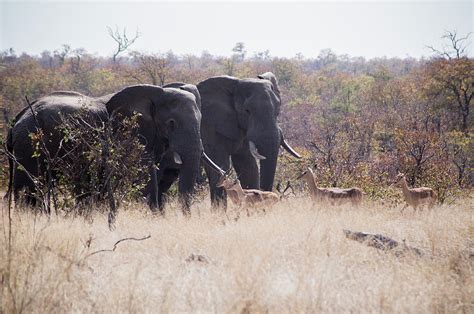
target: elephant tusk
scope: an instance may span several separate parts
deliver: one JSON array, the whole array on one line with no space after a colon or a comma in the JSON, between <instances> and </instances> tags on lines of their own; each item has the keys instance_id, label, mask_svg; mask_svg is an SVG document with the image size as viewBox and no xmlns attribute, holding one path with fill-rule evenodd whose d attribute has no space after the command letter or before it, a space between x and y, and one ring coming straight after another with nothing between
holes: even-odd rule
<instances>
[{"instance_id":1,"label":"elephant tusk","mask_svg":"<svg viewBox=\"0 0 474 314\"><path fill-rule=\"evenodd\" d=\"M281 141L280 145L289 153L296 158L300 159L303 157L297 153L286 141L284 138L283 134L280 128L280 133Z\"/></svg>"},{"instance_id":2,"label":"elephant tusk","mask_svg":"<svg viewBox=\"0 0 474 314\"><path fill-rule=\"evenodd\" d=\"M257 149L255 143L251 141L249 141L249 145L250 151L253 157L257 160L262 160L266 159L266 157L259 154Z\"/></svg>"},{"instance_id":3,"label":"elephant tusk","mask_svg":"<svg viewBox=\"0 0 474 314\"><path fill-rule=\"evenodd\" d=\"M303 157L297 153L284 139L282 139L281 146L288 152L293 156L296 158L300 159Z\"/></svg>"},{"instance_id":4,"label":"elephant tusk","mask_svg":"<svg viewBox=\"0 0 474 314\"><path fill-rule=\"evenodd\" d=\"M217 172L221 174L221 176L225 176L225 171L223 170L209 158L205 152L203 150L202 154L202 158L205 163L212 169Z\"/></svg>"},{"instance_id":5,"label":"elephant tusk","mask_svg":"<svg viewBox=\"0 0 474 314\"><path fill-rule=\"evenodd\" d=\"M182 163L183 163L181 158L179 154L177 152L173 152L173 157L174 163L178 165L182 165Z\"/></svg>"}]
</instances>

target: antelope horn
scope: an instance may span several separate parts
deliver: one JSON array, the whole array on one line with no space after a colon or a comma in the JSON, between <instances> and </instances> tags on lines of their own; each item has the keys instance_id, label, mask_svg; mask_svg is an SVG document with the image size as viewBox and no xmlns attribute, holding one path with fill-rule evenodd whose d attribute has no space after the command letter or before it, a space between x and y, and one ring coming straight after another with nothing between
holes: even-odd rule
<instances>
[{"instance_id":1,"label":"antelope horn","mask_svg":"<svg viewBox=\"0 0 474 314\"><path fill-rule=\"evenodd\" d=\"M233 173L233 168L231 167L225 172L225 176L228 177L230 177Z\"/></svg>"},{"instance_id":2,"label":"antelope horn","mask_svg":"<svg viewBox=\"0 0 474 314\"><path fill-rule=\"evenodd\" d=\"M297 180L301 179L308 171L306 171L308 170L304 171L295 179Z\"/></svg>"}]
</instances>

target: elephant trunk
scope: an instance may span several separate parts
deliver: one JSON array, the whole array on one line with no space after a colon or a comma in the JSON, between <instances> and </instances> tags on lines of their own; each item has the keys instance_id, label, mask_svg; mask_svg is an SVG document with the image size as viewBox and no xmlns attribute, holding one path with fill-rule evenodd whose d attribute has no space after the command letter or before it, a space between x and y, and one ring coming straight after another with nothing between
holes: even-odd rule
<instances>
[{"instance_id":1,"label":"elephant trunk","mask_svg":"<svg viewBox=\"0 0 474 314\"><path fill-rule=\"evenodd\" d=\"M260 162L260 189L266 191L272 191L275 173L280 143L280 134L278 128L275 127L273 130L264 132L258 132L256 136L249 135L249 147L255 159Z\"/></svg>"},{"instance_id":2,"label":"elephant trunk","mask_svg":"<svg viewBox=\"0 0 474 314\"><path fill-rule=\"evenodd\" d=\"M183 213L186 215L190 213L190 207L195 183L199 172L202 153L202 144L200 138L189 134L198 134L200 133L185 132L181 134L176 134L176 138L170 140L170 150L178 154L180 161L180 166L178 187L179 197L181 203L183 207ZM172 141L175 139L179 139L179 141ZM196 138L196 140L192 140L190 139ZM184 138L185 142L182 142Z\"/></svg>"},{"instance_id":3,"label":"elephant trunk","mask_svg":"<svg viewBox=\"0 0 474 314\"><path fill-rule=\"evenodd\" d=\"M273 153L266 153L266 159L260 160L260 189L264 191L272 191L276 169L278 153L278 148L277 153L271 152ZM264 150L262 150L262 153L265 154Z\"/></svg>"},{"instance_id":4,"label":"elephant trunk","mask_svg":"<svg viewBox=\"0 0 474 314\"><path fill-rule=\"evenodd\" d=\"M183 207L183 212L185 215L190 214L190 208L193 194L194 190L194 185L198 176L200 164L201 154L200 149L197 154L193 154L181 155L183 162L182 167L180 170L179 178L178 189L180 196L180 201Z\"/></svg>"}]
</instances>

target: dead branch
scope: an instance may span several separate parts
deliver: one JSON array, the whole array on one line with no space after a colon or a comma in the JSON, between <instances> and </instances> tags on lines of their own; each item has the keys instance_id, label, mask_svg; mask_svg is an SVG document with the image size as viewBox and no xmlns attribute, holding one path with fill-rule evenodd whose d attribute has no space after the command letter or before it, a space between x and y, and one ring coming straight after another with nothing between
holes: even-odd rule
<instances>
[{"instance_id":1,"label":"dead branch","mask_svg":"<svg viewBox=\"0 0 474 314\"><path fill-rule=\"evenodd\" d=\"M209 263L209 259L206 256L197 254L192 254L184 260L187 262L192 262L192 261L204 263L208 264Z\"/></svg>"},{"instance_id":2,"label":"dead branch","mask_svg":"<svg viewBox=\"0 0 474 314\"><path fill-rule=\"evenodd\" d=\"M131 237L121 239L116 242L115 243L112 249L104 249L96 251L93 252L87 255L84 259L90 257L99 253L106 252L114 252L118 246L121 242L133 240L134 241L142 241L151 238L151 234L147 236L141 238L137 238Z\"/></svg>"},{"instance_id":3,"label":"dead branch","mask_svg":"<svg viewBox=\"0 0 474 314\"><path fill-rule=\"evenodd\" d=\"M446 47L442 50L437 49L432 46L425 46L429 49L439 57L449 60L455 59L459 59L463 58L466 54L466 50L470 43L464 42L469 39L470 35L474 32L469 32L466 36L459 38L456 31L446 31L444 35L440 38L448 40L449 47L448 48L452 51L447 51Z\"/></svg>"},{"instance_id":4,"label":"dead branch","mask_svg":"<svg viewBox=\"0 0 474 314\"><path fill-rule=\"evenodd\" d=\"M402 250L396 253L397 256L404 252L410 252L422 257L423 253L417 248L407 246L405 243L400 243L386 236L379 234L371 234L360 232L355 232L348 230L344 229L343 231L346 237L346 238L357 241L371 247L381 250L385 251L389 251L398 248Z\"/></svg>"}]
</instances>

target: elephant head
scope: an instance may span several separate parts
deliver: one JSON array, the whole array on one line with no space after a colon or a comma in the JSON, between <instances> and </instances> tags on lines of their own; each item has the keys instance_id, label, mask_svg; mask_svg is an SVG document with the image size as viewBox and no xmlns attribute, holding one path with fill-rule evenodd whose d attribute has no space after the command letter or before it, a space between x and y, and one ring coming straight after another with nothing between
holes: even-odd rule
<instances>
[{"instance_id":1,"label":"elephant head","mask_svg":"<svg viewBox=\"0 0 474 314\"><path fill-rule=\"evenodd\" d=\"M211 130L216 133L248 149L252 155L260 164L259 185L262 190L272 190L279 149L280 145L297 158L302 158L284 141L283 132L279 127L277 121L281 105L280 93L277 80L273 73L267 72L254 79L239 79L227 76L213 77L202 82L197 85L202 98L202 111L203 115L202 128L203 136L210 137L207 133Z\"/></svg>"},{"instance_id":2,"label":"elephant head","mask_svg":"<svg viewBox=\"0 0 474 314\"><path fill-rule=\"evenodd\" d=\"M118 114L129 117L135 113L139 113L138 124L138 133L148 155L145 160L150 165L152 180L156 177L156 169L154 163L159 161L165 152L173 152L173 156L180 159L181 163L179 178L179 192L186 214L189 210L190 198L198 174L201 158L210 163L203 151L200 132L201 113L196 103L196 97L191 93L182 89L170 88L163 88L151 85L138 85L128 87L114 95L106 105L108 111L112 118ZM156 208L157 183L152 181L150 204L152 208Z\"/></svg>"},{"instance_id":3,"label":"elephant head","mask_svg":"<svg viewBox=\"0 0 474 314\"><path fill-rule=\"evenodd\" d=\"M189 84L181 82L173 82L175 83L170 83L163 86L163 88L176 88L187 91L191 93L195 96L197 107L198 105L199 110L201 110L201 97L199 92L196 86L192 84Z\"/></svg>"}]
</instances>

